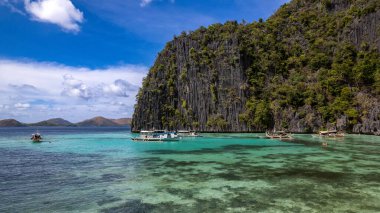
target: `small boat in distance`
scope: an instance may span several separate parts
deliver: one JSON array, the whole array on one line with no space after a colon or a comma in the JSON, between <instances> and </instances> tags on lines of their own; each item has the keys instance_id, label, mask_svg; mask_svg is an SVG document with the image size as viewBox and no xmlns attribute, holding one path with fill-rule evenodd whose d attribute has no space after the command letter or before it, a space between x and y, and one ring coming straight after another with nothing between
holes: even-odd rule
<instances>
[{"instance_id":1,"label":"small boat in distance","mask_svg":"<svg viewBox=\"0 0 380 213\"><path fill-rule=\"evenodd\" d=\"M179 130L177 131L178 135L178 136L183 137L203 137L197 133L195 132L197 131L187 130Z\"/></svg>"},{"instance_id":2,"label":"small boat in distance","mask_svg":"<svg viewBox=\"0 0 380 213\"><path fill-rule=\"evenodd\" d=\"M178 135L174 132L170 132L162 130L158 130L150 131L142 130L141 132L140 130L140 135L141 136L132 138L133 141L177 141L179 140Z\"/></svg>"},{"instance_id":3,"label":"small boat in distance","mask_svg":"<svg viewBox=\"0 0 380 213\"><path fill-rule=\"evenodd\" d=\"M276 139L292 139L292 138L291 134L284 131L278 131L275 130L271 131L266 131L266 136L267 138Z\"/></svg>"},{"instance_id":4,"label":"small boat in distance","mask_svg":"<svg viewBox=\"0 0 380 213\"><path fill-rule=\"evenodd\" d=\"M342 132L340 132L336 130L331 130L327 131L321 131L319 132L319 136L326 137L343 137L346 135Z\"/></svg>"},{"instance_id":5,"label":"small boat in distance","mask_svg":"<svg viewBox=\"0 0 380 213\"><path fill-rule=\"evenodd\" d=\"M42 135L41 137L40 133L36 132L38 133L32 134L31 140L36 143L41 142L42 142Z\"/></svg>"}]
</instances>

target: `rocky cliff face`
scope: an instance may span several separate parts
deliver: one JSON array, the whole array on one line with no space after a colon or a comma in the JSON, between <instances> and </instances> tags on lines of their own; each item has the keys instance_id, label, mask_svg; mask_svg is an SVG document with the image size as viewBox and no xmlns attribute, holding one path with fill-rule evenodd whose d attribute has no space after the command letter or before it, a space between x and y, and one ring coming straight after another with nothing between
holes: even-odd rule
<instances>
[{"instance_id":1,"label":"rocky cliff face","mask_svg":"<svg viewBox=\"0 0 380 213\"><path fill-rule=\"evenodd\" d=\"M184 33L168 43L157 59L146 78L138 95L132 122L132 130L137 131L143 129L196 129L200 131L222 132L240 132L263 131L268 128L287 129L293 132L315 132L322 128L337 128L359 133L380 134L379 112L380 76L380 61L379 56L380 44L379 11L380 3L376 0L365 1L361 0L352 1L344 0L295 0L281 8L267 22L257 22L249 24L232 22L212 25L207 28L202 27L194 32Z\"/></svg>"},{"instance_id":2,"label":"rocky cliff face","mask_svg":"<svg viewBox=\"0 0 380 213\"><path fill-rule=\"evenodd\" d=\"M232 29L222 38L209 38L201 32L196 35L180 37L169 43L164 51L160 54L155 65L144 82L144 87L141 91L133 120L134 128L139 129L161 128L180 129L196 128L201 131L251 131L247 126L239 122L238 116L243 112L246 101L247 93L244 88L248 82L242 65L238 65L242 59L240 54L238 34L233 31L237 29ZM222 125L206 123L211 120L220 121Z\"/></svg>"},{"instance_id":3,"label":"rocky cliff face","mask_svg":"<svg viewBox=\"0 0 380 213\"><path fill-rule=\"evenodd\" d=\"M352 19L347 25L342 32L340 36L343 41L347 39L351 42L358 48L364 42L371 44L377 47L377 50L380 50L380 35L379 37L380 31L380 10L375 11L375 6L366 8L366 14L362 14L358 17ZM378 6L380 3L377 3Z\"/></svg>"}]
</instances>

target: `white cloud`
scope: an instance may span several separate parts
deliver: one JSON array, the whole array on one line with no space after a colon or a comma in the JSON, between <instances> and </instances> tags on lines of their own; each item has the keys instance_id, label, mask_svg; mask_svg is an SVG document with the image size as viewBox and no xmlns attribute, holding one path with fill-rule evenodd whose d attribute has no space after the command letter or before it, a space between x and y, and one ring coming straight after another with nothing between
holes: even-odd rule
<instances>
[{"instance_id":1,"label":"white cloud","mask_svg":"<svg viewBox=\"0 0 380 213\"><path fill-rule=\"evenodd\" d=\"M92 97L92 93L89 87L81 81L76 79L71 75L69 74L65 74L63 77L64 81L63 82L64 88L61 94L72 97L78 97L87 100L91 98Z\"/></svg>"},{"instance_id":2,"label":"white cloud","mask_svg":"<svg viewBox=\"0 0 380 213\"><path fill-rule=\"evenodd\" d=\"M73 67L52 63L47 63L28 61L19 61L0 59L0 101L0 118L14 118L24 122L33 122L51 117L62 117L74 122L99 115L116 118L122 116L132 116L135 97L141 84L143 79L148 71L148 67L131 65L123 65L115 67L110 67L102 69L91 69L83 67ZM18 110L14 110L17 105ZM28 108L25 104L29 104Z\"/></svg>"},{"instance_id":3,"label":"white cloud","mask_svg":"<svg viewBox=\"0 0 380 213\"><path fill-rule=\"evenodd\" d=\"M48 93L61 94L63 87L63 76L70 76L75 78L65 82L77 86L85 82L86 85L90 87L95 87L99 85L105 84L107 85L115 83L115 80L119 79L123 79L135 86L139 87L142 82L142 78L146 75L148 68L144 66L128 65L113 66L101 69L91 69L84 67L74 67L53 63L26 61L17 61L4 59L0 59L0 90L9 89L9 85L30 85L35 87L40 90L46 91Z\"/></svg>"},{"instance_id":4,"label":"white cloud","mask_svg":"<svg viewBox=\"0 0 380 213\"><path fill-rule=\"evenodd\" d=\"M133 94L138 90L138 86L132 84L125 80L121 79L116 79L113 83L107 84L103 83L92 87L89 86L81 80L74 78L72 75L66 74L63 77L64 81L63 82L64 88L62 92L62 95L73 97L77 97L86 100L101 98L120 97L124 97L126 98Z\"/></svg>"},{"instance_id":5,"label":"white cloud","mask_svg":"<svg viewBox=\"0 0 380 213\"><path fill-rule=\"evenodd\" d=\"M24 110L28 108L30 108L30 104L26 103L17 103L13 105L15 106L14 107L17 109Z\"/></svg>"},{"instance_id":6,"label":"white cloud","mask_svg":"<svg viewBox=\"0 0 380 213\"><path fill-rule=\"evenodd\" d=\"M103 85L102 89L105 95L113 95L121 97L128 97L130 92L139 90L138 89L138 87L124 80L120 79L116 80L114 83L107 85Z\"/></svg>"},{"instance_id":7,"label":"white cloud","mask_svg":"<svg viewBox=\"0 0 380 213\"><path fill-rule=\"evenodd\" d=\"M50 23L58 25L64 29L68 31L78 32L80 29L79 24L83 22L83 14L80 10L76 8L70 0L40 0L34 1L28 0L24 0L25 10L31 15L34 20L42 22Z\"/></svg>"},{"instance_id":8,"label":"white cloud","mask_svg":"<svg viewBox=\"0 0 380 213\"><path fill-rule=\"evenodd\" d=\"M32 85L27 84L17 85L13 84L9 84L9 88L17 92L24 94L26 93L31 94L38 94L40 92L37 88Z\"/></svg>"}]
</instances>

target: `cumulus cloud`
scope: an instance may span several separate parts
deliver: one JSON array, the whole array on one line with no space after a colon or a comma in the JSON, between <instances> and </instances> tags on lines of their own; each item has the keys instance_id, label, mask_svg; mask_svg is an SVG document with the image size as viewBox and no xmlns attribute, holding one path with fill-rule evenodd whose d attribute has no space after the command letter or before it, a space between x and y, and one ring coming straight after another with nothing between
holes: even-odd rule
<instances>
[{"instance_id":1,"label":"cumulus cloud","mask_svg":"<svg viewBox=\"0 0 380 213\"><path fill-rule=\"evenodd\" d=\"M71 75L67 74L63 76L64 81L63 82L64 88L62 92L62 95L73 97L76 97L87 100L97 98L125 97L129 97L131 93L135 93L138 89L138 86L132 84L125 80L121 79L116 79L113 83L107 84L103 83L92 87L89 86L81 80L75 78Z\"/></svg>"},{"instance_id":2,"label":"cumulus cloud","mask_svg":"<svg viewBox=\"0 0 380 213\"><path fill-rule=\"evenodd\" d=\"M138 89L149 68L143 66L125 65L100 69L91 69L83 67L72 67L59 64L42 62L5 60L0 58L0 104L0 117L4 118L11 117L26 122L33 122L53 117L63 117L73 122L100 115L107 117L116 118L123 116L132 116L133 107Z\"/></svg>"},{"instance_id":3,"label":"cumulus cloud","mask_svg":"<svg viewBox=\"0 0 380 213\"><path fill-rule=\"evenodd\" d=\"M59 94L62 92L63 81L69 85L78 87L81 84L85 84L90 87L95 87L101 85L105 85L114 84L117 79L122 79L137 87L141 85L142 79L148 71L148 68L144 66L126 65L114 66L98 69L91 69L84 67L72 67L54 63L27 61L19 61L3 59L0 58L0 90L9 90L11 85L19 85L14 87L24 87L21 85L29 85L37 88L38 83L38 90L45 91L46 93Z\"/></svg>"},{"instance_id":4,"label":"cumulus cloud","mask_svg":"<svg viewBox=\"0 0 380 213\"><path fill-rule=\"evenodd\" d=\"M50 23L58 25L64 29L68 31L78 32L80 29L79 24L83 22L83 14L80 10L76 8L70 0L40 0L34 1L28 0L24 0L25 10L31 15L34 20L42 22Z\"/></svg>"},{"instance_id":5,"label":"cumulus cloud","mask_svg":"<svg viewBox=\"0 0 380 213\"><path fill-rule=\"evenodd\" d=\"M92 93L90 88L80 80L76 79L71 75L67 74L66 73L63 77L64 81L63 82L64 88L62 92L62 95L73 97L78 97L87 100L91 98L92 97Z\"/></svg>"},{"instance_id":6,"label":"cumulus cloud","mask_svg":"<svg viewBox=\"0 0 380 213\"><path fill-rule=\"evenodd\" d=\"M138 88L138 87L124 80L120 79L116 80L114 83L107 85L103 85L103 87L102 89L105 95L113 95L121 97L129 97L129 93L132 92L136 91Z\"/></svg>"}]
</instances>

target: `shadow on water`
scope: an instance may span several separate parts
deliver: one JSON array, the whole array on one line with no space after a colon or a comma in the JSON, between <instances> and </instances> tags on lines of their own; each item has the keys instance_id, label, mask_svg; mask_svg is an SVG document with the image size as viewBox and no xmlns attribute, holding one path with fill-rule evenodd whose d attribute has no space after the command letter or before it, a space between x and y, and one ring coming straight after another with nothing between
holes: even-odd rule
<instances>
[{"instance_id":1,"label":"shadow on water","mask_svg":"<svg viewBox=\"0 0 380 213\"><path fill-rule=\"evenodd\" d=\"M150 154L165 155L175 154L188 155L192 155L213 154L219 154L229 152L243 151L250 150L257 150L267 148L274 148L293 147L300 146L300 144L296 144L288 143L289 144L271 145L242 145L236 144L230 145L226 145L219 148L204 148L193 150L189 150L185 151L181 150L146 150L145 152Z\"/></svg>"}]
</instances>

